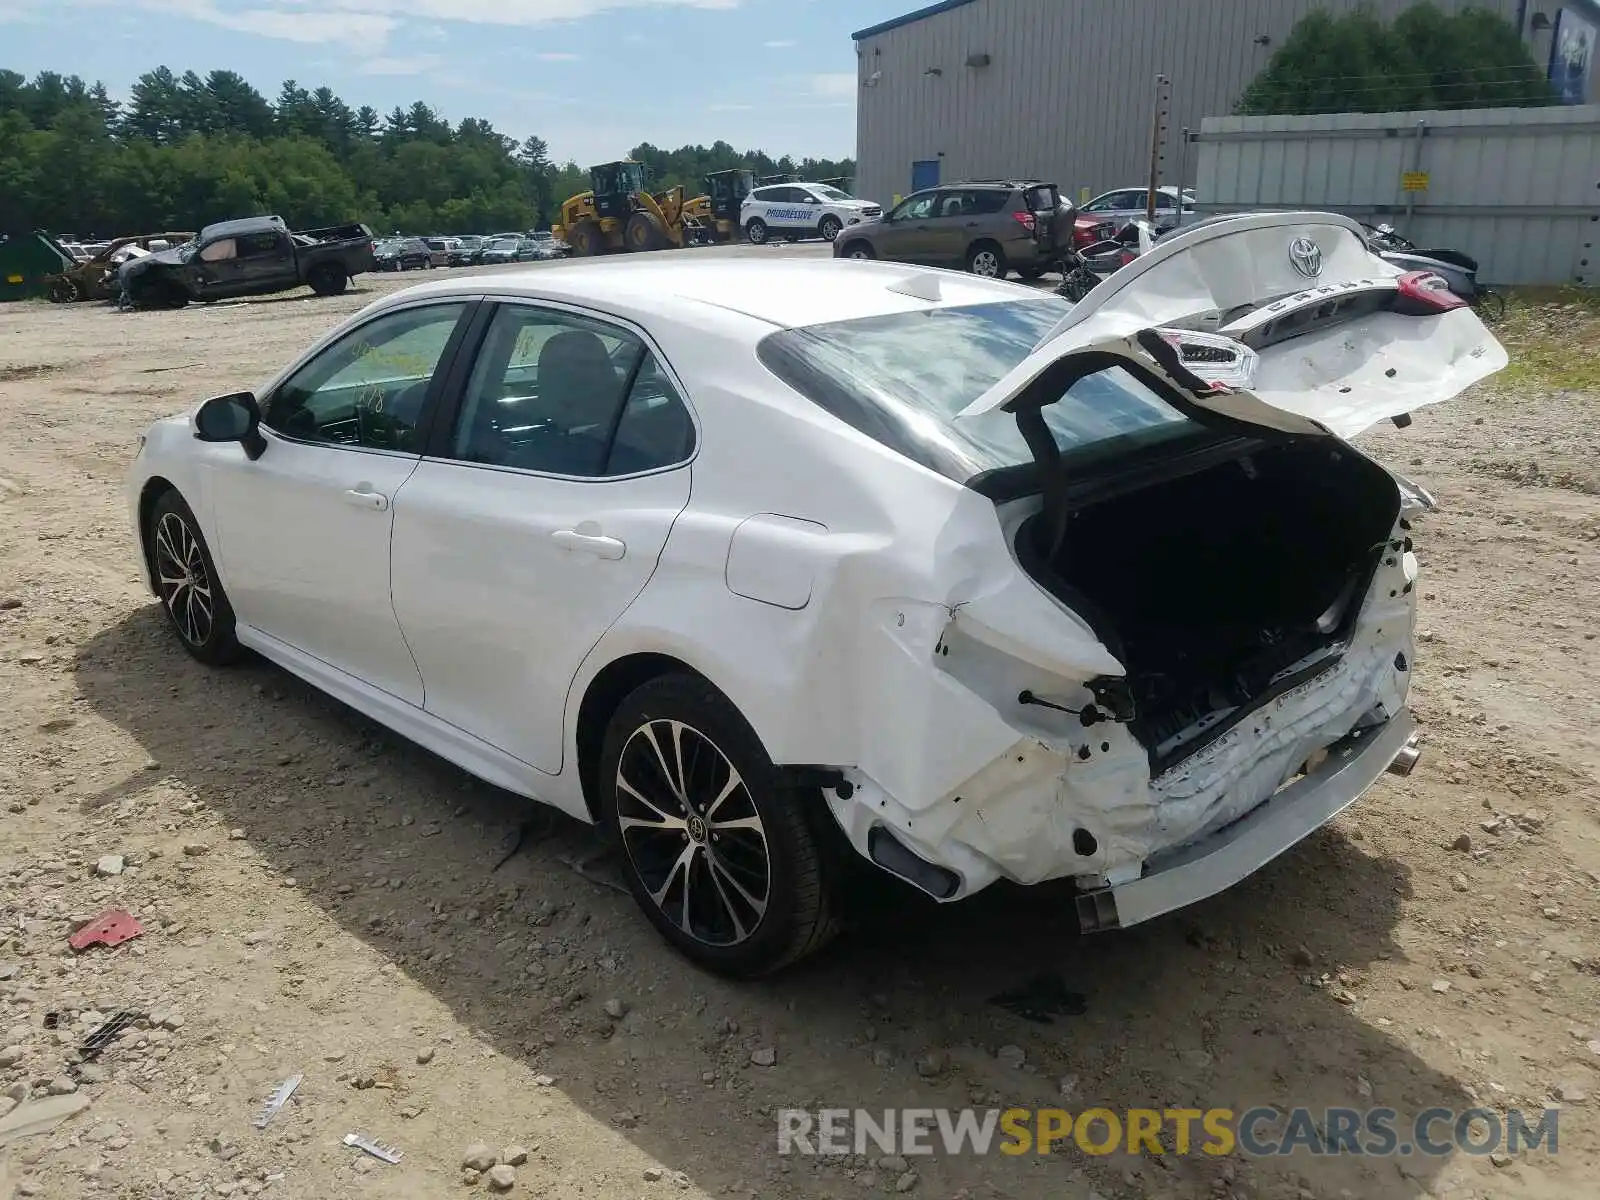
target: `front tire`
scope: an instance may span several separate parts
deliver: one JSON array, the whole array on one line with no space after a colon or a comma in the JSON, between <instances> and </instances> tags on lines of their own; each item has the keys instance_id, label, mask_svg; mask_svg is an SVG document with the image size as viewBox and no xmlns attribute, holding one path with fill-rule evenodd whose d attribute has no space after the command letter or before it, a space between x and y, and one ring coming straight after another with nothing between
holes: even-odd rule
<instances>
[{"instance_id":1,"label":"front tire","mask_svg":"<svg viewBox=\"0 0 1600 1200\"><path fill-rule=\"evenodd\" d=\"M834 242L842 230L843 226L841 221L836 217L830 215L823 218L819 225L820 236L826 241L830 243Z\"/></svg>"},{"instance_id":2,"label":"front tire","mask_svg":"<svg viewBox=\"0 0 1600 1200\"><path fill-rule=\"evenodd\" d=\"M688 958L708 970L738 979L768 975L821 947L837 932L830 901L832 870L812 821L832 819L818 793L789 787L738 710L708 682L688 674L672 674L645 683L623 701L608 726L597 776L601 816L617 842L631 894L660 934Z\"/></svg>"},{"instance_id":3,"label":"front tire","mask_svg":"<svg viewBox=\"0 0 1600 1200\"><path fill-rule=\"evenodd\" d=\"M769 229L765 222L759 218L754 218L746 225L746 236L751 245L764 245L768 241Z\"/></svg>"},{"instance_id":4,"label":"front tire","mask_svg":"<svg viewBox=\"0 0 1600 1200\"><path fill-rule=\"evenodd\" d=\"M145 537L153 579L168 621L186 650L195 658L210 665L224 665L238 660L243 652L235 636L236 620L195 516L177 490L168 489L153 504Z\"/></svg>"},{"instance_id":5,"label":"front tire","mask_svg":"<svg viewBox=\"0 0 1600 1200\"><path fill-rule=\"evenodd\" d=\"M637 211L630 216L624 230L624 241L628 250L635 253L652 251L662 248L667 242L666 234L653 214L643 211Z\"/></svg>"},{"instance_id":6,"label":"front tire","mask_svg":"<svg viewBox=\"0 0 1600 1200\"><path fill-rule=\"evenodd\" d=\"M602 237L598 226L591 222L585 222L572 229L569 241L574 256L583 257L598 255L602 249Z\"/></svg>"},{"instance_id":7,"label":"front tire","mask_svg":"<svg viewBox=\"0 0 1600 1200\"><path fill-rule=\"evenodd\" d=\"M864 240L858 240L846 245L843 257L850 259L862 261L870 261L877 257L871 244Z\"/></svg>"}]
</instances>

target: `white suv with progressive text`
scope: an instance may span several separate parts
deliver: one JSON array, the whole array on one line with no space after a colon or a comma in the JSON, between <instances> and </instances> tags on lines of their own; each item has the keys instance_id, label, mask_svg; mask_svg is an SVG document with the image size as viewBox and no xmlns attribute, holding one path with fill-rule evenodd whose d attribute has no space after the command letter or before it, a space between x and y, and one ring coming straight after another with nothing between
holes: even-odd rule
<instances>
[{"instance_id":1,"label":"white suv with progressive text","mask_svg":"<svg viewBox=\"0 0 1600 1200\"><path fill-rule=\"evenodd\" d=\"M881 205L854 198L840 190L827 185L814 183L791 183L755 188L745 199L741 207L741 224L751 244L764 244L776 235L791 241L818 236L831 243L844 228L881 216Z\"/></svg>"}]
</instances>

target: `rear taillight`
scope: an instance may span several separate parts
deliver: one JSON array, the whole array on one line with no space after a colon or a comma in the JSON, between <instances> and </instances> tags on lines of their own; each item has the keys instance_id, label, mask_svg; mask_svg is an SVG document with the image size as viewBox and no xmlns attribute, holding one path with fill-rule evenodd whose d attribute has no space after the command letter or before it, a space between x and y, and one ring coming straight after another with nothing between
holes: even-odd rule
<instances>
[{"instance_id":1,"label":"rear taillight","mask_svg":"<svg viewBox=\"0 0 1600 1200\"><path fill-rule=\"evenodd\" d=\"M1409 315L1430 315L1454 310L1468 305L1468 301L1450 290L1448 280L1434 271L1414 271L1399 276L1396 280L1397 293L1393 307L1396 311Z\"/></svg>"},{"instance_id":2,"label":"rear taillight","mask_svg":"<svg viewBox=\"0 0 1600 1200\"><path fill-rule=\"evenodd\" d=\"M1031 212L1017 211L1012 214L1014 219L1031 233L1035 231L1036 227L1036 221L1034 216Z\"/></svg>"},{"instance_id":3,"label":"rear taillight","mask_svg":"<svg viewBox=\"0 0 1600 1200\"><path fill-rule=\"evenodd\" d=\"M1229 392L1250 386L1259 360L1257 354L1243 343L1222 335L1170 328L1160 328L1154 331L1160 339L1175 350L1183 368L1217 392Z\"/></svg>"}]
</instances>

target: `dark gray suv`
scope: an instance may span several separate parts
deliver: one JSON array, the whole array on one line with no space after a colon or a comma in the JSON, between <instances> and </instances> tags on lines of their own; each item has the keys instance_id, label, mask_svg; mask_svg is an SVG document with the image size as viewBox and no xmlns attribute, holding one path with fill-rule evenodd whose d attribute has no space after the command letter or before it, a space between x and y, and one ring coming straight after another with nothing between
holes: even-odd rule
<instances>
[{"instance_id":1,"label":"dark gray suv","mask_svg":"<svg viewBox=\"0 0 1600 1200\"><path fill-rule=\"evenodd\" d=\"M834 257L889 260L965 269L981 276L1004 278L1014 269L1025 279L1037 279L1072 247L1076 212L1054 184L1033 180L983 180L947 185L911 194L878 219L848 228L834 243Z\"/></svg>"}]
</instances>

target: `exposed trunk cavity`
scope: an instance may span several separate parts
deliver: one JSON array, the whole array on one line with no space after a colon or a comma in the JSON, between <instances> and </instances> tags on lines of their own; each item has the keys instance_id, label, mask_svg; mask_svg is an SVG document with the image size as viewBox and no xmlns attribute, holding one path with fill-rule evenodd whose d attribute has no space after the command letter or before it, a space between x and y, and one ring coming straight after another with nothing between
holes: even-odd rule
<instances>
[{"instance_id":1,"label":"exposed trunk cavity","mask_svg":"<svg viewBox=\"0 0 1600 1200\"><path fill-rule=\"evenodd\" d=\"M1400 495L1390 475L1340 442L1309 439L1259 447L1223 463L1108 498L1068 502L1065 522L1053 521L1048 510L1022 524L1017 543L1019 562L1039 582L1085 618L1127 668L1134 716L1130 728L1150 752L1152 769L1159 773L1199 749L1258 706L1332 665L1351 630L1399 513ZM1052 554L1056 528L1065 529Z\"/></svg>"}]
</instances>

